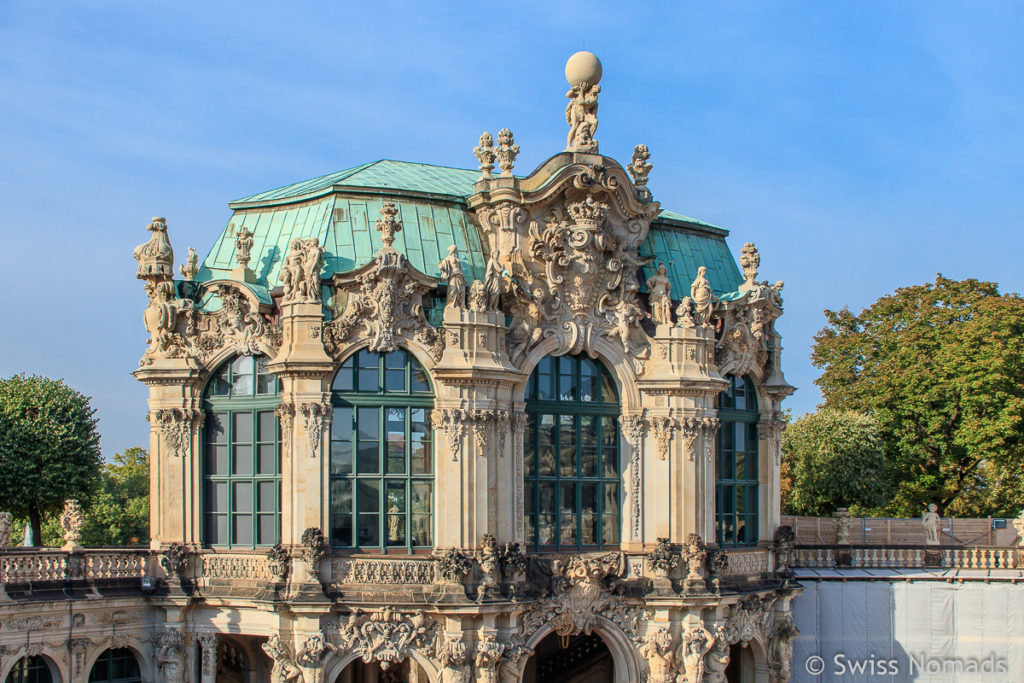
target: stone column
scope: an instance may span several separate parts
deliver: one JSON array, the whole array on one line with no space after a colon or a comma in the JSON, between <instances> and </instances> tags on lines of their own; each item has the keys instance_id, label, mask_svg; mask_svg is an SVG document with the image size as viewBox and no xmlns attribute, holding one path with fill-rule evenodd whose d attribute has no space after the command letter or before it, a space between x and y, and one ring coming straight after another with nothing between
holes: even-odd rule
<instances>
[{"instance_id":1,"label":"stone column","mask_svg":"<svg viewBox=\"0 0 1024 683\"><path fill-rule=\"evenodd\" d=\"M218 665L218 655L219 635L215 633L202 633L197 635L196 639L200 650L200 657L201 661L200 668L200 683L215 683Z\"/></svg>"}]
</instances>

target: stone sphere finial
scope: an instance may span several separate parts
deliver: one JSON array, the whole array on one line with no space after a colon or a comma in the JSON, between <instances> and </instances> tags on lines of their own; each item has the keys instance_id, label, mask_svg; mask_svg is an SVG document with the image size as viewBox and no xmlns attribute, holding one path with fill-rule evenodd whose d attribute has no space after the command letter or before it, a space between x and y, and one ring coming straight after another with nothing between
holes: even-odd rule
<instances>
[{"instance_id":1,"label":"stone sphere finial","mask_svg":"<svg viewBox=\"0 0 1024 683\"><path fill-rule=\"evenodd\" d=\"M588 51L579 51L568 58L565 68L565 75L569 85L574 86L583 83L594 85L600 82L602 75L602 65L597 56Z\"/></svg>"}]
</instances>

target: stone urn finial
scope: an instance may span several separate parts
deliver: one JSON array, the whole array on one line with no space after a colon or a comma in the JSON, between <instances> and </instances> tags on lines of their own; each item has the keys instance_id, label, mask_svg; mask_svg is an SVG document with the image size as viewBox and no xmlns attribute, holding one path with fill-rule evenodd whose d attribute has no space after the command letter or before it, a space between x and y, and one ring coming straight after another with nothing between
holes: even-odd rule
<instances>
[{"instance_id":1,"label":"stone urn finial","mask_svg":"<svg viewBox=\"0 0 1024 683\"><path fill-rule=\"evenodd\" d=\"M80 543L82 529L84 525L85 517L80 505L78 501L74 499L67 499L65 503L63 511L60 517L60 523L63 530L65 543L62 549L68 552L78 552L82 550Z\"/></svg>"}]
</instances>

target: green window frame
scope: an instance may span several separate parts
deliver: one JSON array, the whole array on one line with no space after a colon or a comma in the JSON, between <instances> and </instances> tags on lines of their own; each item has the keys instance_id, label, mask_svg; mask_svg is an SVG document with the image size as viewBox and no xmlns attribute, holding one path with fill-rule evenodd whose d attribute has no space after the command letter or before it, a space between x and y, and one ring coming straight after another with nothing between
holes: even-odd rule
<instances>
[{"instance_id":1,"label":"green window frame","mask_svg":"<svg viewBox=\"0 0 1024 683\"><path fill-rule=\"evenodd\" d=\"M531 374L526 391L527 425L524 454L524 474L526 547L535 551L598 550L618 547L620 540L621 510L621 484L618 418L620 410L615 384L607 370L599 361L579 355L543 358Z\"/></svg>"},{"instance_id":2,"label":"green window frame","mask_svg":"<svg viewBox=\"0 0 1024 683\"><path fill-rule=\"evenodd\" d=\"M361 349L343 361L332 383L333 419L331 429L329 472L330 484L330 541L332 546L367 552L408 554L433 548L434 492L433 434L431 419L434 397L428 373L410 353L402 349L382 354Z\"/></svg>"},{"instance_id":3,"label":"green window frame","mask_svg":"<svg viewBox=\"0 0 1024 683\"><path fill-rule=\"evenodd\" d=\"M716 535L718 543L723 546L755 546L759 539L759 520L758 427L759 415L755 384L748 376L740 378L728 375L729 387L719 395L718 411L721 427L717 442L716 499Z\"/></svg>"},{"instance_id":4,"label":"green window frame","mask_svg":"<svg viewBox=\"0 0 1024 683\"><path fill-rule=\"evenodd\" d=\"M127 648L117 648L115 649L108 649L101 654L92 667L88 681L90 683L142 683L141 670L139 663L133 652Z\"/></svg>"},{"instance_id":5,"label":"green window frame","mask_svg":"<svg viewBox=\"0 0 1024 683\"><path fill-rule=\"evenodd\" d=\"M275 411L280 402L280 381L265 368L268 360L265 356L236 356L222 364L208 381L203 404L205 415L203 428L200 499L203 513L202 540L205 546L248 548L267 547L278 543L280 538L281 483L280 426Z\"/></svg>"},{"instance_id":6,"label":"green window frame","mask_svg":"<svg viewBox=\"0 0 1024 683\"><path fill-rule=\"evenodd\" d=\"M50 668L45 659L41 656L37 656L23 657L16 662L6 677L6 683L52 683L54 679Z\"/></svg>"}]
</instances>

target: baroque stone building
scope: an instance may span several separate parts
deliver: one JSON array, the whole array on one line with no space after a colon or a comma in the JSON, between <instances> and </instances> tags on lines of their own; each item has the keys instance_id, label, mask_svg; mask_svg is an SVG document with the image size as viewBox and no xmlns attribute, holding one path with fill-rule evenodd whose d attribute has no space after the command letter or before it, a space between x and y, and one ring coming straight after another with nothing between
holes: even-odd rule
<instances>
[{"instance_id":1,"label":"baroque stone building","mask_svg":"<svg viewBox=\"0 0 1024 683\"><path fill-rule=\"evenodd\" d=\"M71 608L59 589L17 582L9 559L0 611L36 605L23 629L9 619L0 634L0 680L325 681L652 681L787 681L794 635L789 603L799 589L786 565L792 534L778 526L781 401L794 390L783 378L776 320L782 313L781 284L758 281L758 250L745 243L736 266L721 229L661 208L649 190L650 152L639 144L626 166L600 153L596 137L600 62L580 52L566 65L568 145L526 176L513 174L518 148L509 129L479 137L476 171L382 160L231 202L233 216L201 266L193 248L176 278L167 221L155 217L134 255L150 301L144 315L149 341L135 376L149 388L152 545L146 553L53 552L53 579L81 597ZM89 568L118 565L102 577Z\"/></svg>"}]
</instances>

